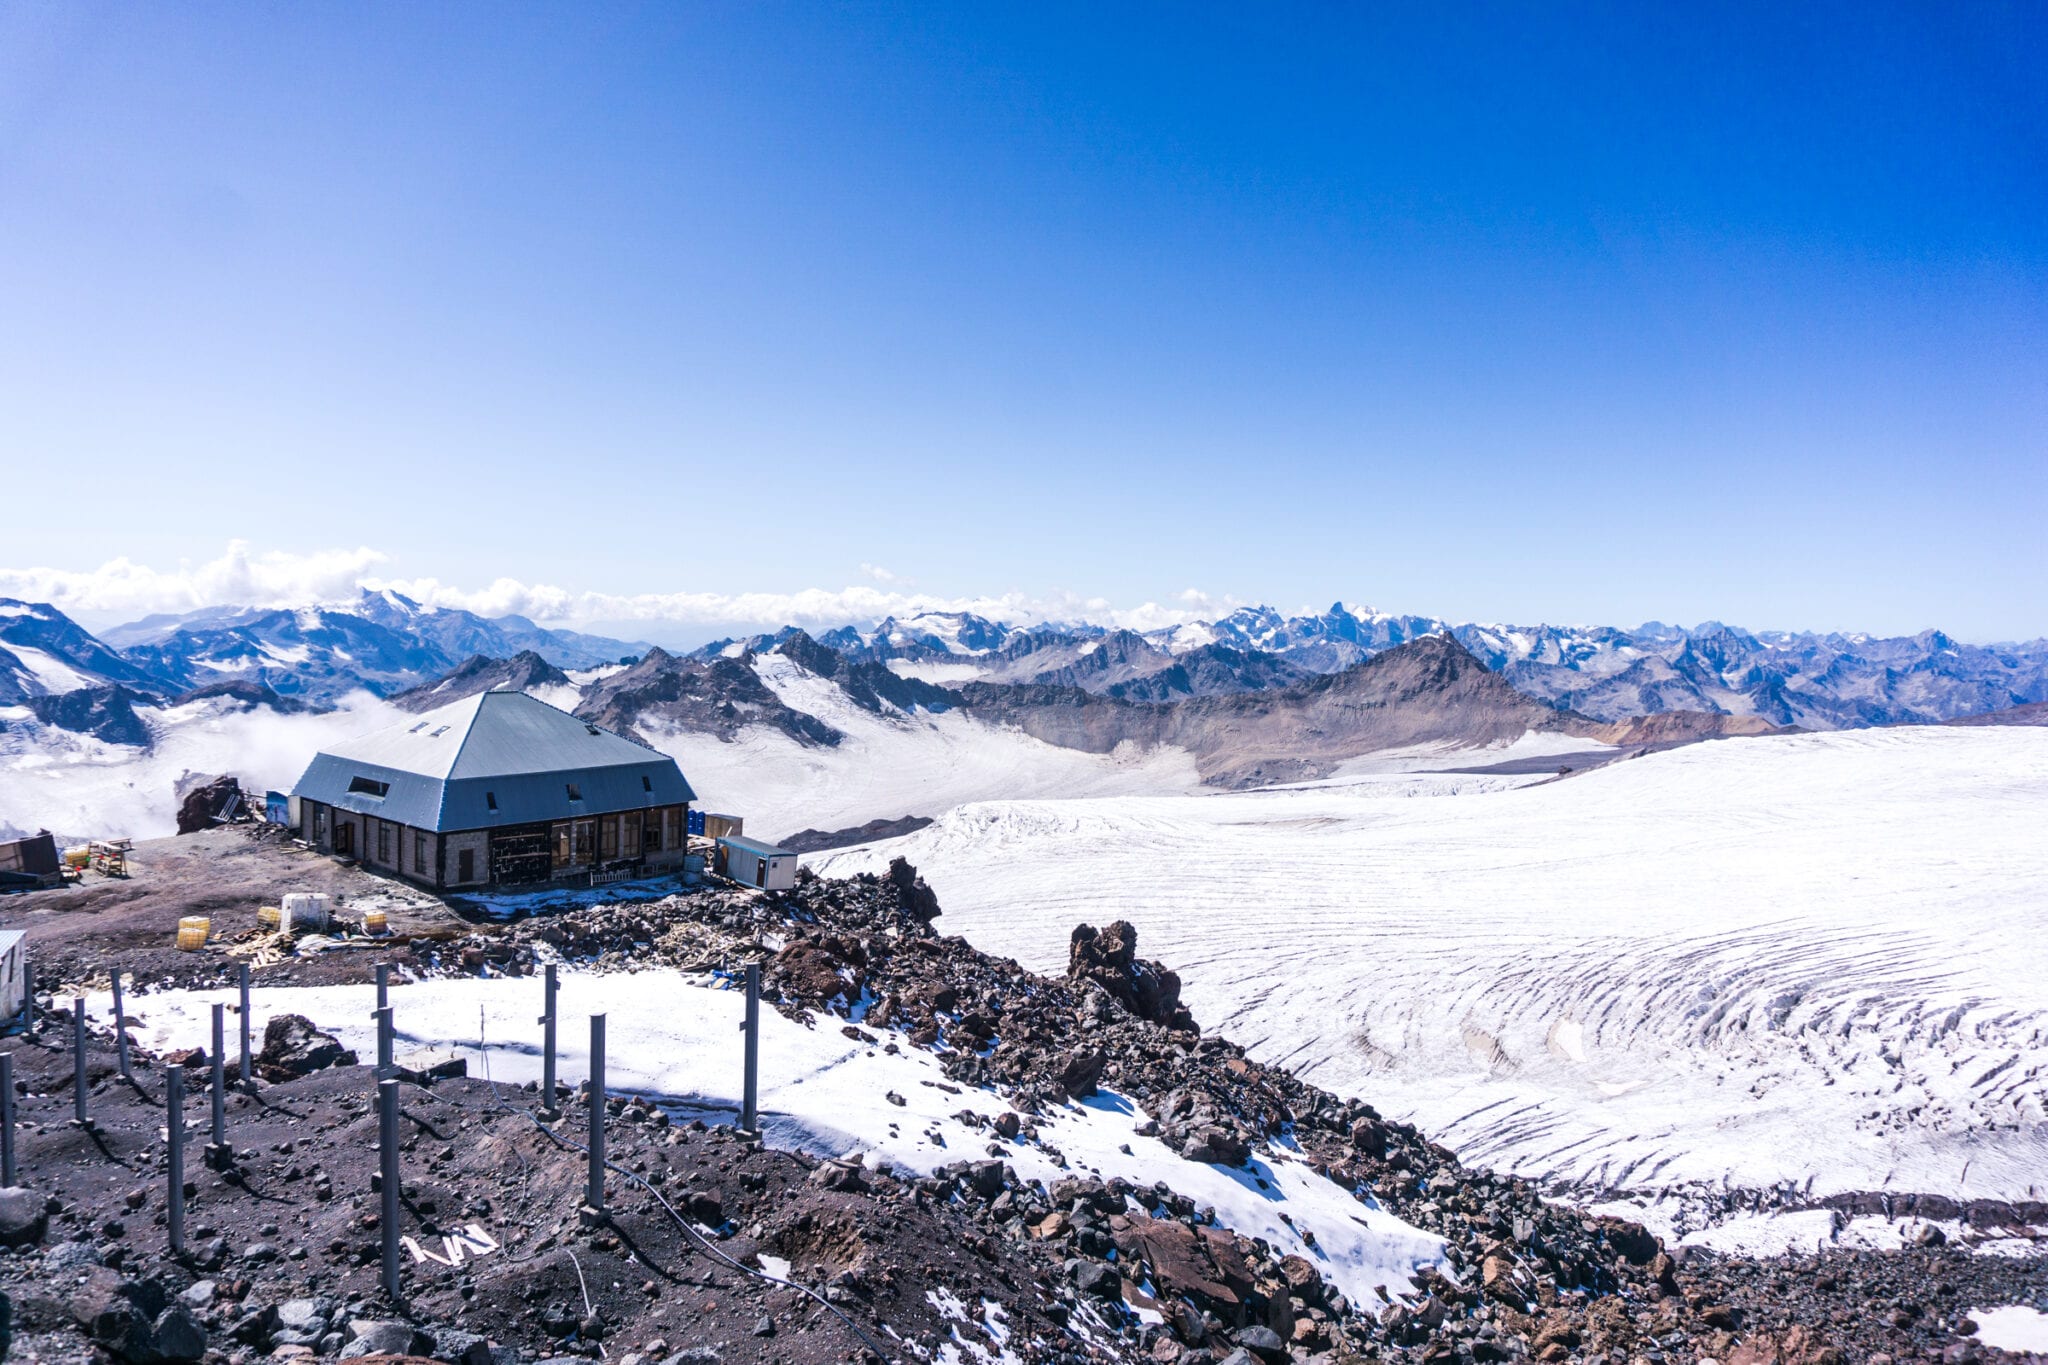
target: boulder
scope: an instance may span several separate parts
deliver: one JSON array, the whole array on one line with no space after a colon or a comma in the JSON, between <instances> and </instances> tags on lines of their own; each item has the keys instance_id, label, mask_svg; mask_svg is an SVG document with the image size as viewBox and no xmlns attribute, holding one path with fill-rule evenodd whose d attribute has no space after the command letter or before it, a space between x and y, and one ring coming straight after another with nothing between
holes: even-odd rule
<instances>
[{"instance_id":1,"label":"boulder","mask_svg":"<svg viewBox=\"0 0 2048 1365\"><path fill-rule=\"evenodd\" d=\"M152 1326L152 1337L155 1350L162 1359L169 1362L187 1362L200 1360L206 1353L208 1341L206 1333L193 1316L190 1309L183 1302L174 1302L157 1316Z\"/></svg>"},{"instance_id":2,"label":"boulder","mask_svg":"<svg viewBox=\"0 0 2048 1365\"><path fill-rule=\"evenodd\" d=\"M1241 1346L1264 1361L1273 1362L1286 1360L1288 1356L1287 1343L1272 1328L1261 1325L1252 1325L1237 1332L1236 1338Z\"/></svg>"},{"instance_id":3,"label":"boulder","mask_svg":"<svg viewBox=\"0 0 2048 1365\"><path fill-rule=\"evenodd\" d=\"M433 1352L433 1359L446 1365L494 1365L495 1356L487 1339L477 1333L450 1328L436 1330Z\"/></svg>"},{"instance_id":4,"label":"boulder","mask_svg":"<svg viewBox=\"0 0 2048 1365\"><path fill-rule=\"evenodd\" d=\"M1121 1296L1121 1275L1111 1266L1095 1261L1076 1258L1068 1261L1065 1268L1071 1280L1082 1293L1104 1299Z\"/></svg>"},{"instance_id":5,"label":"boulder","mask_svg":"<svg viewBox=\"0 0 2048 1365\"><path fill-rule=\"evenodd\" d=\"M847 1157L828 1160L820 1164L810 1175L809 1183L827 1190L841 1192L858 1192L867 1189L861 1156L856 1153Z\"/></svg>"},{"instance_id":6,"label":"boulder","mask_svg":"<svg viewBox=\"0 0 2048 1365\"><path fill-rule=\"evenodd\" d=\"M342 1346L339 1356L343 1359L355 1359L372 1356L410 1356L419 1351L431 1350L433 1345L409 1324L403 1321L385 1320L358 1323L354 1337Z\"/></svg>"},{"instance_id":7,"label":"boulder","mask_svg":"<svg viewBox=\"0 0 2048 1365\"><path fill-rule=\"evenodd\" d=\"M48 1213L45 1195L20 1187L0 1188L0 1245L13 1246L31 1245L40 1242L47 1231Z\"/></svg>"},{"instance_id":8,"label":"boulder","mask_svg":"<svg viewBox=\"0 0 2048 1365\"><path fill-rule=\"evenodd\" d=\"M282 1082L335 1066L354 1065L359 1061L356 1052L343 1047L336 1038L321 1031L306 1017L293 1013L270 1018L265 1029L263 1046L253 1060L257 1072L267 1081Z\"/></svg>"},{"instance_id":9,"label":"boulder","mask_svg":"<svg viewBox=\"0 0 2048 1365\"><path fill-rule=\"evenodd\" d=\"M1068 1097L1079 1098L1094 1094L1107 1067L1108 1056L1099 1049L1082 1049L1068 1055L1057 1078L1059 1087Z\"/></svg>"},{"instance_id":10,"label":"boulder","mask_svg":"<svg viewBox=\"0 0 2048 1365\"><path fill-rule=\"evenodd\" d=\"M1219 1125L1209 1125L1200 1128L1189 1136L1181 1153L1187 1160L1217 1165L1238 1166L1249 1160L1250 1146L1236 1133Z\"/></svg>"},{"instance_id":11,"label":"boulder","mask_svg":"<svg viewBox=\"0 0 2048 1365\"><path fill-rule=\"evenodd\" d=\"M1111 1220L1112 1238L1121 1258L1141 1260L1151 1267L1153 1279L1163 1296L1185 1295L1228 1320L1236 1316L1255 1285L1253 1275L1237 1248L1232 1234L1217 1228L1196 1229L1178 1221L1146 1218L1129 1219L1118 1217Z\"/></svg>"}]
</instances>

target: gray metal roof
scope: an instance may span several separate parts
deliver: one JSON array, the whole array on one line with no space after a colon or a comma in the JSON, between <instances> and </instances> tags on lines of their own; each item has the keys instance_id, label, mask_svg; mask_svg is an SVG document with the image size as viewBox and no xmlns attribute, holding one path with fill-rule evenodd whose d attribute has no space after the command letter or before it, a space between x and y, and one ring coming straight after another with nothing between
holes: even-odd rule
<instances>
[{"instance_id":1,"label":"gray metal roof","mask_svg":"<svg viewBox=\"0 0 2048 1365\"><path fill-rule=\"evenodd\" d=\"M718 836L717 842L742 849L764 857L787 857L796 856L792 851L769 844L765 842L736 835Z\"/></svg>"},{"instance_id":2,"label":"gray metal roof","mask_svg":"<svg viewBox=\"0 0 2048 1365\"><path fill-rule=\"evenodd\" d=\"M499 827L683 803L696 798L673 758L516 691L504 690L478 694L318 753L291 795L437 832ZM357 781L387 785L383 795L350 789Z\"/></svg>"}]
</instances>

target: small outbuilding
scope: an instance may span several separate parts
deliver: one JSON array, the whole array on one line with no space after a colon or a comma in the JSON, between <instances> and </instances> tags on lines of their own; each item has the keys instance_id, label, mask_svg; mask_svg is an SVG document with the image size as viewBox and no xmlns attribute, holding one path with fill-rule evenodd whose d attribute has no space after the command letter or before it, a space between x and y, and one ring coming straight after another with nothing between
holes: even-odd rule
<instances>
[{"instance_id":1,"label":"small outbuilding","mask_svg":"<svg viewBox=\"0 0 2048 1365\"><path fill-rule=\"evenodd\" d=\"M594 884L682 868L692 791L672 757L516 690L483 692L319 753L289 795L301 837L317 848L437 889L560 882Z\"/></svg>"},{"instance_id":2,"label":"small outbuilding","mask_svg":"<svg viewBox=\"0 0 2048 1365\"><path fill-rule=\"evenodd\" d=\"M716 839L714 871L742 885L768 890L783 890L793 888L799 855L794 852L738 835L726 835Z\"/></svg>"}]
</instances>

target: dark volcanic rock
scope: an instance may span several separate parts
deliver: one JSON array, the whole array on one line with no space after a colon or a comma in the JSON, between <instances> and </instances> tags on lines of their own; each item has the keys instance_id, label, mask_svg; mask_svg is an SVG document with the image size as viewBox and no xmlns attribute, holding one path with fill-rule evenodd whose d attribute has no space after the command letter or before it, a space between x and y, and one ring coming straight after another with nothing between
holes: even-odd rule
<instances>
[{"instance_id":1,"label":"dark volcanic rock","mask_svg":"<svg viewBox=\"0 0 2048 1365\"><path fill-rule=\"evenodd\" d=\"M1072 932L1067 973L1070 980L1094 982L1137 1017L1173 1029L1197 1031L1197 1025L1180 1002L1180 976L1156 962L1136 959L1137 930L1126 921L1115 921L1100 931L1084 923Z\"/></svg>"},{"instance_id":2,"label":"dark volcanic rock","mask_svg":"<svg viewBox=\"0 0 2048 1365\"><path fill-rule=\"evenodd\" d=\"M343 1047L336 1038L319 1030L304 1016L288 1014L272 1017L266 1024L263 1046L254 1059L259 1074L271 1081L287 1080L331 1067L356 1065L357 1053Z\"/></svg>"},{"instance_id":3,"label":"dark volcanic rock","mask_svg":"<svg viewBox=\"0 0 2048 1365\"><path fill-rule=\"evenodd\" d=\"M916 919L927 924L942 913L935 893L907 860L899 856L892 859L888 869L887 879L898 891L904 909Z\"/></svg>"},{"instance_id":4,"label":"dark volcanic rock","mask_svg":"<svg viewBox=\"0 0 2048 1365\"><path fill-rule=\"evenodd\" d=\"M11 1246L31 1245L41 1241L47 1229L48 1217L44 1195L23 1187L0 1188L0 1245Z\"/></svg>"},{"instance_id":5,"label":"dark volcanic rock","mask_svg":"<svg viewBox=\"0 0 2048 1365\"><path fill-rule=\"evenodd\" d=\"M527 691L539 686L572 686L568 675L535 652L527 649L508 659L495 659L480 655L473 655L449 673L434 681L396 694L389 699L396 706L415 713L427 711L483 692L504 689Z\"/></svg>"},{"instance_id":6,"label":"dark volcanic rock","mask_svg":"<svg viewBox=\"0 0 2048 1365\"><path fill-rule=\"evenodd\" d=\"M134 708L136 702L150 703L153 699L118 686L86 688L55 695L30 698L25 703L40 721L71 731L89 735L109 743L146 748L151 742L150 732Z\"/></svg>"},{"instance_id":7,"label":"dark volcanic rock","mask_svg":"<svg viewBox=\"0 0 2048 1365\"><path fill-rule=\"evenodd\" d=\"M223 816L231 818L240 811L240 783L233 776L219 776L182 792L177 819L177 834L191 834L221 823Z\"/></svg>"}]
</instances>

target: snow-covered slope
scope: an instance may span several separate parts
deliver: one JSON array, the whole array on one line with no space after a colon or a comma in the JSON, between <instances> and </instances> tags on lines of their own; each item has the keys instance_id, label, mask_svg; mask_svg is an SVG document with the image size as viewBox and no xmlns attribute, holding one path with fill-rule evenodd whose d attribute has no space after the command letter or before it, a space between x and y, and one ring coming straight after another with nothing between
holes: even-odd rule
<instances>
[{"instance_id":1,"label":"snow-covered slope","mask_svg":"<svg viewBox=\"0 0 2048 1365\"><path fill-rule=\"evenodd\" d=\"M905 713L885 704L880 714L858 707L837 684L807 671L782 654L757 655L752 665L764 684L789 706L824 721L844 737L835 746L804 745L775 729L751 727L729 742L696 731L662 731L643 723L642 736L677 759L706 808L746 814L750 831L777 838L806 828L832 830L905 814L935 813L957 804L999 797L1069 797L1189 792L1201 785L1192 760L1182 751L1167 749L1099 755L1049 745L1013 729L989 724L960 711Z\"/></svg>"},{"instance_id":2,"label":"snow-covered slope","mask_svg":"<svg viewBox=\"0 0 2048 1365\"><path fill-rule=\"evenodd\" d=\"M1438 786L1401 779L1197 798L992 803L961 808L907 839L815 859L824 871L849 872L904 853L939 891L949 930L1041 970L1061 965L1072 925L1118 915L1136 923L1148 950L1181 971L1195 1016L1334 1089L1362 1095L1478 1160L1593 1188L1810 1185L1814 1192L1887 1189L1985 1197L2040 1197L2048 1150L2048 732L1996 727L1844 733L1708 743L1612 765L1565 781Z\"/></svg>"}]
</instances>

